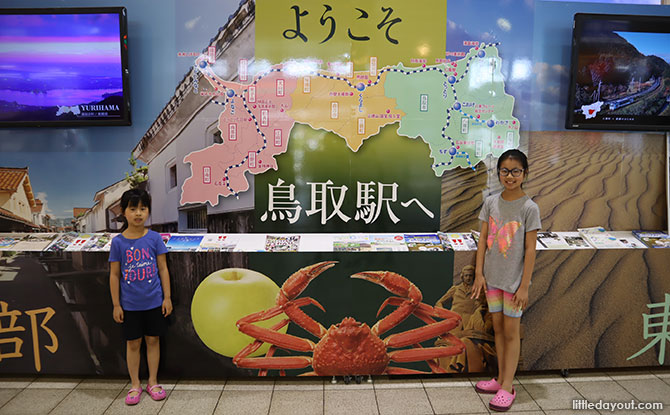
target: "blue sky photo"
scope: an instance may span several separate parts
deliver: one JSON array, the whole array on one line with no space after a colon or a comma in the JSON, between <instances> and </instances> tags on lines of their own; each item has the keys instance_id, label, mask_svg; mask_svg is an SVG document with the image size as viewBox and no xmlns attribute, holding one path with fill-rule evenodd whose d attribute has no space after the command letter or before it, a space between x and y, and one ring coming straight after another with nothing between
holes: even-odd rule
<instances>
[{"instance_id":1,"label":"blue sky photo","mask_svg":"<svg viewBox=\"0 0 670 415\"><path fill-rule=\"evenodd\" d=\"M633 32L627 32L617 31L616 33L625 39L641 53L647 56L654 55L670 63L670 33L655 33Z\"/></svg>"}]
</instances>

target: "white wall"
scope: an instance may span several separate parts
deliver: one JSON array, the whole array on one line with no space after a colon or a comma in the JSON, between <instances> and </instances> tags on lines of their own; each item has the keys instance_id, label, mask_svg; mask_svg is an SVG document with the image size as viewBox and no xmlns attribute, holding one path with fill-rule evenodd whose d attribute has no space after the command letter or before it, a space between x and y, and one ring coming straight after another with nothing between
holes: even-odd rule
<instances>
[{"instance_id":1,"label":"white wall","mask_svg":"<svg viewBox=\"0 0 670 415\"><path fill-rule=\"evenodd\" d=\"M176 160L176 142L172 141L169 145L148 164L149 169L148 172L149 181L148 188L152 198L152 211L151 218L153 224L160 224L173 222L177 222L179 201L179 190L180 182L176 188L167 191L169 180L167 166L174 160ZM177 167L177 172L179 176L179 167Z\"/></svg>"},{"instance_id":2,"label":"white wall","mask_svg":"<svg viewBox=\"0 0 670 415\"><path fill-rule=\"evenodd\" d=\"M201 109L178 134L149 164L149 188L153 201L152 221L156 224L180 222L179 228L184 230L186 221L184 212L179 214L181 188L186 179L191 176L191 165L183 162L184 157L194 151L201 150L213 144L210 134L212 124L216 124L223 107L210 102ZM227 61L229 67L234 68L231 73L236 73L237 63L242 58L252 60L254 55L254 31L255 25L251 22L217 60ZM240 194L238 198L231 196L224 198L219 196L219 203L215 206L206 205L208 215L253 209L254 205L254 176L248 173L246 176L250 184L249 190ZM169 176L169 167L173 162L177 169L177 187L168 190ZM201 78L199 82L207 82Z\"/></svg>"},{"instance_id":3,"label":"white wall","mask_svg":"<svg viewBox=\"0 0 670 415\"><path fill-rule=\"evenodd\" d=\"M11 196L7 193L3 193L0 198L0 207L5 209L26 220L32 222L33 218L32 211L25 191L23 185L25 180L25 176L19 185L17 191L11 194Z\"/></svg>"}]
</instances>

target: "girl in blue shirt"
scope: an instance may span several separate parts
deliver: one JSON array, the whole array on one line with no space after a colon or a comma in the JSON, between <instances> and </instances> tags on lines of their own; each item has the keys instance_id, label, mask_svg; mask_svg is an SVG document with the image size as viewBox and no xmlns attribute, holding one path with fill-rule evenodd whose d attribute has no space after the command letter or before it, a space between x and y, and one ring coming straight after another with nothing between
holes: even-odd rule
<instances>
[{"instance_id":1,"label":"girl in blue shirt","mask_svg":"<svg viewBox=\"0 0 670 415\"><path fill-rule=\"evenodd\" d=\"M169 276L166 261L167 250L159 234L146 228L145 223L150 213L151 197L146 191L138 189L130 189L123 194L121 200L122 214L125 222L120 234L112 240L109 260L110 264L110 289L113 305L113 317L116 322L123 324L123 330L127 343L126 351L127 365L131 381L131 387L124 402L130 406L139 403L142 391L139 378L140 354L141 341L144 337L147 347L147 358L149 377L146 391L153 400L163 400L167 394L157 380L157 374L160 357L159 336L163 335L167 328L166 318L172 311Z\"/></svg>"}]
</instances>

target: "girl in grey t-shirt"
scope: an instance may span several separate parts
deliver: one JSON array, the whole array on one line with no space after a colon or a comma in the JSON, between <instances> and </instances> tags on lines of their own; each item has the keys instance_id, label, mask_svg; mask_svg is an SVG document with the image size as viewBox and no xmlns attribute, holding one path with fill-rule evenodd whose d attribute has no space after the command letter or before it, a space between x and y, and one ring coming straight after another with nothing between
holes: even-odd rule
<instances>
[{"instance_id":1,"label":"girl in grey t-shirt","mask_svg":"<svg viewBox=\"0 0 670 415\"><path fill-rule=\"evenodd\" d=\"M524 153L513 148L503 153L498 160L497 167L499 179L504 188L502 193L488 197L485 201L479 217L481 221L481 230L476 259L476 269L472 298L477 298L484 288L493 322L498 363L498 377L487 381L480 381L475 385L478 392L495 394L489 404L490 408L497 411L504 411L510 408L516 396L512 383L518 363L520 352L520 318L523 310L528 303L528 290L535 261L535 251L537 231L541 226L538 206L523 192L522 185L528 174L528 162Z\"/></svg>"}]
</instances>

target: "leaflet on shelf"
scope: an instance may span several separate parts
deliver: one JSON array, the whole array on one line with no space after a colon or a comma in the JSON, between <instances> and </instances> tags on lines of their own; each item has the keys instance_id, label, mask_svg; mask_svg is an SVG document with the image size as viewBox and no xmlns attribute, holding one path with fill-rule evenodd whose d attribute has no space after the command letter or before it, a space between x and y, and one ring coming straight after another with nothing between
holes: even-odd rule
<instances>
[{"instance_id":1,"label":"leaflet on shelf","mask_svg":"<svg viewBox=\"0 0 670 415\"><path fill-rule=\"evenodd\" d=\"M69 245L65 249L65 251L81 251L86 244L94 235L90 233L79 233Z\"/></svg>"},{"instance_id":2,"label":"leaflet on shelf","mask_svg":"<svg viewBox=\"0 0 670 415\"><path fill-rule=\"evenodd\" d=\"M68 248L71 243L75 241L79 234L76 232L66 232L68 233L60 234L44 251L55 252L63 252Z\"/></svg>"},{"instance_id":3,"label":"leaflet on shelf","mask_svg":"<svg viewBox=\"0 0 670 415\"><path fill-rule=\"evenodd\" d=\"M670 248L670 235L664 232L660 231L653 231L633 230L632 234L648 248Z\"/></svg>"},{"instance_id":4,"label":"leaflet on shelf","mask_svg":"<svg viewBox=\"0 0 670 415\"><path fill-rule=\"evenodd\" d=\"M631 235L630 237L617 237L617 238L626 248L633 249L647 249L647 246L643 243Z\"/></svg>"},{"instance_id":5,"label":"leaflet on shelf","mask_svg":"<svg viewBox=\"0 0 670 415\"><path fill-rule=\"evenodd\" d=\"M168 251L187 252L193 252L197 251L204 236L203 234L172 234L166 246L168 249Z\"/></svg>"},{"instance_id":6,"label":"leaflet on shelf","mask_svg":"<svg viewBox=\"0 0 670 415\"><path fill-rule=\"evenodd\" d=\"M200 252L233 252L239 239L237 236L228 234L204 234L197 251Z\"/></svg>"},{"instance_id":7,"label":"leaflet on shelf","mask_svg":"<svg viewBox=\"0 0 670 415\"><path fill-rule=\"evenodd\" d=\"M160 233L160 235L164 243L167 245L168 242L171 236L171 233Z\"/></svg>"},{"instance_id":8,"label":"leaflet on shelf","mask_svg":"<svg viewBox=\"0 0 670 415\"><path fill-rule=\"evenodd\" d=\"M594 249L594 247L589 244L579 232L559 232L569 247L569 249Z\"/></svg>"},{"instance_id":9,"label":"leaflet on shelf","mask_svg":"<svg viewBox=\"0 0 670 415\"><path fill-rule=\"evenodd\" d=\"M471 251L477 249L477 243L471 233L448 233L438 232L438 235L446 249L451 249L455 251Z\"/></svg>"},{"instance_id":10,"label":"leaflet on shelf","mask_svg":"<svg viewBox=\"0 0 670 415\"><path fill-rule=\"evenodd\" d=\"M26 234L23 238L17 239L15 243L12 247L13 250L20 251L42 251L58 237L58 234L54 233L34 233L30 234ZM2 242L0 242L0 246L2 246ZM0 236L0 241L2 238Z\"/></svg>"},{"instance_id":11,"label":"leaflet on shelf","mask_svg":"<svg viewBox=\"0 0 670 415\"><path fill-rule=\"evenodd\" d=\"M81 251L109 251L111 246L111 242L114 236L118 234L108 233L95 233L97 234L92 234L91 238L82 246Z\"/></svg>"},{"instance_id":12,"label":"leaflet on shelf","mask_svg":"<svg viewBox=\"0 0 670 415\"><path fill-rule=\"evenodd\" d=\"M445 249L442 244L441 240L437 234L426 233L424 234L404 234L404 239L409 251L442 251Z\"/></svg>"},{"instance_id":13,"label":"leaflet on shelf","mask_svg":"<svg viewBox=\"0 0 670 415\"><path fill-rule=\"evenodd\" d=\"M333 238L333 251L338 252L351 252L370 251L372 248L369 235L365 234L336 234Z\"/></svg>"},{"instance_id":14,"label":"leaflet on shelf","mask_svg":"<svg viewBox=\"0 0 670 415\"><path fill-rule=\"evenodd\" d=\"M541 244L547 249L570 249L571 247L559 233L547 231L542 232L537 232L537 241Z\"/></svg>"},{"instance_id":15,"label":"leaflet on shelf","mask_svg":"<svg viewBox=\"0 0 670 415\"><path fill-rule=\"evenodd\" d=\"M370 249L371 251L382 252L399 252L408 251L409 249L407 245L403 234L369 234Z\"/></svg>"},{"instance_id":16,"label":"leaflet on shelf","mask_svg":"<svg viewBox=\"0 0 670 415\"><path fill-rule=\"evenodd\" d=\"M623 249L627 247L602 227L590 227L588 228L578 228L579 233L583 236L585 240L595 248L600 249Z\"/></svg>"},{"instance_id":17,"label":"leaflet on shelf","mask_svg":"<svg viewBox=\"0 0 670 415\"><path fill-rule=\"evenodd\" d=\"M300 235L279 236L273 235L267 235L265 241L265 251L270 252L296 252L299 250L300 240Z\"/></svg>"},{"instance_id":18,"label":"leaflet on shelf","mask_svg":"<svg viewBox=\"0 0 670 415\"><path fill-rule=\"evenodd\" d=\"M0 251L10 250L17 244L18 240L16 237L10 236L0 236Z\"/></svg>"}]
</instances>

